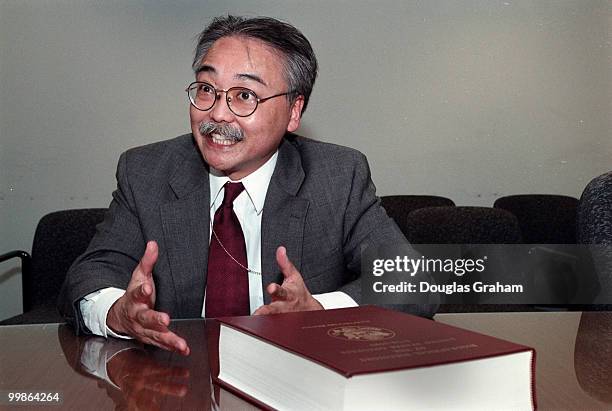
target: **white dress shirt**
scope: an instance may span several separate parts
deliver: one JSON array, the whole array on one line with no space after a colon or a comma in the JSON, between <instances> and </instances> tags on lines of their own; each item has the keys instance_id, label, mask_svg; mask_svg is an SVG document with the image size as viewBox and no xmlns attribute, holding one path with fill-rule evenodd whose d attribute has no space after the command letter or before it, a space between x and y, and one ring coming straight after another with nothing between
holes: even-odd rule
<instances>
[{"instance_id":1,"label":"white dress shirt","mask_svg":"<svg viewBox=\"0 0 612 411\"><path fill-rule=\"evenodd\" d=\"M215 212L221 204L224 196L224 185L227 181L242 182L245 189L234 201L233 208L240 223L244 234L246 244L249 286L250 309L251 313L264 304L263 295L263 286L261 278L261 221L267 191L278 157L278 150L268 161L257 170L240 180L233 181L221 173L213 169L209 172L210 192L210 213L211 229ZM85 326L94 334L106 337L109 334L115 337L126 338L113 332L106 324L106 317L113 303L124 294L125 290L117 288L106 288L89 294L80 301L80 308ZM331 292L312 296L326 309L357 306L356 302L344 292ZM202 317L205 317L205 304L203 304Z\"/></svg>"}]
</instances>

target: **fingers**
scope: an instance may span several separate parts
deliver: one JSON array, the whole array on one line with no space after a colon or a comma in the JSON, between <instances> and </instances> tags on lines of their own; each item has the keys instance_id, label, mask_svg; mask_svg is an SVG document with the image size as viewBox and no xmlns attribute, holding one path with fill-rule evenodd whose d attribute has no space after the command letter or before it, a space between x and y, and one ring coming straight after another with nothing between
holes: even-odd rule
<instances>
[{"instance_id":1,"label":"fingers","mask_svg":"<svg viewBox=\"0 0 612 411\"><path fill-rule=\"evenodd\" d=\"M144 274L149 275L152 273L153 269L158 257L158 244L154 241L149 241L146 246L144 254L140 261L141 270L142 270Z\"/></svg>"},{"instance_id":2,"label":"fingers","mask_svg":"<svg viewBox=\"0 0 612 411\"><path fill-rule=\"evenodd\" d=\"M274 309L269 305L264 305L262 306L261 306L253 312L253 315L268 315L273 313L274 311Z\"/></svg>"},{"instance_id":3,"label":"fingers","mask_svg":"<svg viewBox=\"0 0 612 411\"><path fill-rule=\"evenodd\" d=\"M189 355L189 348L185 340L169 330L170 319L168 314L150 309L144 309L134 313L132 322L133 336L139 340L147 344L151 344L163 349L178 352L184 355Z\"/></svg>"},{"instance_id":4,"label":"fingers","mask_svg":"<svg viewBox=\"0 0 612 411\"><path fill-rule=\"evenodd\" d=\"M290 292L288 290L281 286L275 283L272 283L267 286L267 291L268 293L271 297L273 301L280 300L287 300L289 297Z\"/></svg>"},{"instance_id":5,"label":"fingers","mask_svg":"<svg viewBox=\"0 0 612 411\"><path fill-rule=\"evenodd\" d=\"M155 311L151 309L137 311L134 315L137 321L143 328L157 331L162 332L166 331L170 323L170 319L168 314L161 312Z\"/></svg>"},{"instance_id":6,"label":"fingers","mask_svg":"<svg viewBox=\"0 0 612 411\"><path fill-rule=\"evenodd\" d=\"M253 315L263 315L287 312L314 310L320 310L324 308L310 293L303 279L301 274L289 259L285 247L281 246L276 249L276 257L277 263L284 277L284 279L281 285L274 283L269 284L266 289L271 298L272 302L257 309Z\"/></svg>"},{"instance_id":7,"label":"fingers","mask_svg":"<svg viewBox=\"0 0 612 411\"><path fill-rule=\"evenodd\" d=\"M130 284L124 295L126 302L126 309L130 311L141 310L145 305L148 309L154 307L155 297L155 291L153 279L152 279L147 280L141 284L134 286Z\"/></svg>"},{"instance_id":8,"label":"fingers","mask_svg":"<svg viewBox=\"0 0 612 411\"><path fill-rule=\"evenodd\" d=\"M295 299L297 295L295 291L299 289L299 284L302 283L301 275L293 264L288 258L286 248L281 246L276 249L276 257L277 263L284 277L282 285L274 283L269 284L266 289L268 293L271 297L273 302L280 301L287 301Z\"/></svg>"},{"instance_id":9,"label":"fingers","mask_svg":"<svg viewBox=\"0 0 612 411\"><path fill-rule=\"evenodd\" d=\"M267 315L267 313L265 309L267 306L268 305L264 305L262 306L261 306L252 313L252 315L256 316L259 315Z\"/></svg>"},{"instance_id":10,"label":"fingers","mask_svg":"<svg viewBox=\"0 0 612 411\"><path fill-rule=\"evenodd\" d=\"M140 303L135 303L121 297L111 308L107 316L107 325L113 330L121 334L128 335L146 344L150 344L166 350L178 352L183 355L189 355L190 350L185 340L168 329L170 322L170 318L167 313L159 312L149 308L146 304Z\"/></svg>"},{"instance_id":11,"label":"fingers","mask_svg":"<svg viewBox=\"0 0 612 411\"><path fill-rule=\"evenodd\" d=\"M264 315L277 314L281 313L295 311L288 308L287 304L280 302L272 302L272 303L265 305L260 306L252 315Z\"/></svg>"},{"instance_id":12,"label":"fingers","mask_svg":"<svg viewBox=\"0 0 612 411\"><path fill-rule=\"evenodd\" d=\"M106 324L117 333L128 335L144 343L154 345L163 349L177 352L183 355L188 355L190 351L186 341L169 330L170 318L166 313L155 311L155 284L151 274L158 257L158 244L154 241L149 241L146 246L145 251L139 263L134 270L125 294L112 305L107 315Z\"/></svg>"},{"instance_id":13,"label":"fingers","mask_svg":"<svg viewBox=\"0 0 612 411\"><path fill-rule=\"evenodd\" d=\"M293 264L288 258L286 248L282 246L277 248L276 257L277 263L286 280L287 279L295 275L299 273Z\"/></svg>"},{"instance_id":14,"label":"fingers","mask_svg":"<svg viewBox=\"0 0 612 411\"><path fill-rule=\"evenodd\" d=\"M145 251L137 266L132 275L132 280L136 279L142 281L150 277L158 257L159 252L157 243L154 241L149 241L146 245Z\"/></svg>"},{"instance_id":15,"label":"fingers","mask_svg":"<svg viewBox=\"0 0 612 411\"><path fill-rule=\"evenodd\" d=\"M149 282L145 282L136 288L131 291L131 296L135 301L148 302L151 297L153 292L153 288Z\"/></svg>"},{"instance_id":16,"label":"fingers","mask_svg":"<svg viewBox=\"0 0 612 411\"><path fill-rule=\"evenodd\" d=\"M148 344L156 346L165 350L177 352L182 355L186 356L190 354L190 349L185 340L174 333L168 330L164 332L143 328L140 332L137 338L138 340Z\"/></svg>"},{"instance_id":17,"label":"fingers","mask_svg":"<svg viewBox=\"0 0 612 411\"><path fill-rule=\"evenodd\" d=\"M149 241L146 246L145 251L139 263L134 270L127 291L127 298L128 298L136 302L146 303L150 308L154 305L155 297L155 285L153 281L152 272L158 257L158 244L154 241Z\"/></svg>"},{"instance_id":18,"label":"fingers","mask_svg":"<svg viewBox=\"0 0 612 411\"><path fill-rule=\"evenodd\" d=\"M165 331L170 321L168 314L155 311L152 308L154 304L154 289L152 281L134 287L130 284L125 294L116 301L111 307L107 314L106 321L107 326L117 333L132 336L137 338L136 330L140 328L148 328L160 331Z\"/></svg>"}]
</instances>

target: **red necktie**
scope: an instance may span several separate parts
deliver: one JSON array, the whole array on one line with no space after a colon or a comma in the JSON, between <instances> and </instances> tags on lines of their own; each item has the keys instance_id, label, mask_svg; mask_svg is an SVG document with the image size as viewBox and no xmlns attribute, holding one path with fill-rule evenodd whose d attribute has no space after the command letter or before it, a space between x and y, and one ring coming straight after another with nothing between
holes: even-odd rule
<instances>
[{"instance_id":1,"label":"red necktie","mask_svg":"<svg viewBox=\"0 0 612 411\"><path fill-rule=\"evenodd\" d=\"M223 203L215 213L208 258L208 269L206 291L205 316L210 318L226 316L250 315L246 248L244 236L238 219L233 209L233 203L236 198L244 189L243 184L226 182Z\"/></svg>"}]
</instances>

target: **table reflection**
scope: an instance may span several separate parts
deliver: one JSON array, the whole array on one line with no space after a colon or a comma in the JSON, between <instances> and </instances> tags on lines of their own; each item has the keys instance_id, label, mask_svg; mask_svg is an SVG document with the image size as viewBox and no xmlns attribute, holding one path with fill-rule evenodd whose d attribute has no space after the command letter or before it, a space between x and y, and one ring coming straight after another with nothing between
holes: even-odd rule
<instances>
[{"instance_id":1,"label":"table reflection","mask_svg":"<svg viewBox=\"0 0 612 411\"><path fill-rule=\"evenodd\" d=\"M32 392L36 391L57 392L63 398L57 409L175 410L180 409L214 410L257 409L252 405L211 383L211 378L218 370L217 356L218 326L216 322L198 319L174 321L172 325L173 330L185 337L191 348L191 355L186 357L129 341L110 338L75 336L71 328L60 324L48 324L0 327L0 392ZM526 313L497 313L441 314L435 317L438 321L534 347L537 353L536 368L538 410L577 409L612 410L612 312L560 312ZM19 404L19 410L41 410L40 404ZM439 387L442 394L445 387ZM7 404L0 403L0 409Z\"/></svg>"},{"instance_id":2,"label":"table reflection","mask_svg":"<svg viewBox=\"0 0 612 411\"><path fill-rule=\"evenodd\" d=\"M115 409L120 410L214 409L220 406L218 392L215 400L215 390L211 384L211 371L207 336L219 328L203 320L175 321L172 325L172 329L184 338L192 348L191 356L186 357L129 340L110 339L106 340L100 337L75 337L72 329L62 324L58 329L58 336L61 347L70 366L81 375L98 380L98 384L115 403ZM210 341L217 341L218 337L211 336ZM216 351L212 350L212 354L216 359Z\"/></svg>"}]
</instances>

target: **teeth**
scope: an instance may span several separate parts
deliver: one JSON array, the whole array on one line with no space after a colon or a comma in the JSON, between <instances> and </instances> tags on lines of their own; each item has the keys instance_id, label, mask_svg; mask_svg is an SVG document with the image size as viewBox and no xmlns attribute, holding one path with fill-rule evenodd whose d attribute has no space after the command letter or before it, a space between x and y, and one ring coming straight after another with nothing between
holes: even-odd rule
<instances>
[{"instance_id":1,"label":"teeth","mask_svg":"<svg viewBox=\"0 0 612 411\"><path fill-rule=\"evenodd\" d=\"M225 145L227 146L232 145L236 143L233 138L226 138L219 135L215 133L216 134L211 134L212 141L216 144Z\"/></svg>"}]
</instances>

